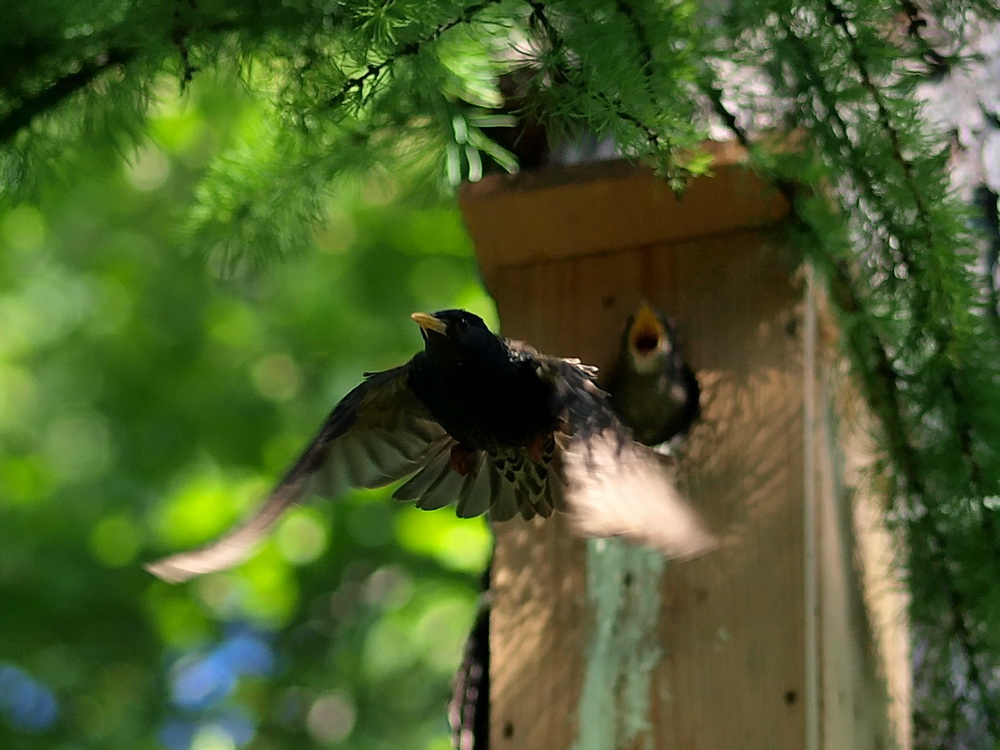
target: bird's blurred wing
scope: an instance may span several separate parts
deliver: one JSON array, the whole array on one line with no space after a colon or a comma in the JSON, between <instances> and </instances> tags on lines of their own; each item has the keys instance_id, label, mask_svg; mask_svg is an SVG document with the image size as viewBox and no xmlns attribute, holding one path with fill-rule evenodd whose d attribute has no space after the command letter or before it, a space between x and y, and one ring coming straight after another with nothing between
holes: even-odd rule
<instances>
[{"instance_id":1,"label":"bird's blurred wing","mask_svg":"<svg viewBox=\"0 0 1000 750\"><path fill-rule=\"evenodd\" d=\"M325 496L336 496L349 489L381 487L414 472L429 459L451 447L454 442L408 386L405 368L397 369L372 375L345 397L330 416L314 442L305 452L286 479L303 472L311 477L310 491Z\"/></svg>"},{"instance_id":2,"label":"bird's blurred wing","mask_svg":"<svg viewBox=\"0 0 1000 750\"><path fill-rule=\"evenodd\" d=\"M584 437L559 436L558 456L565 498L571 523L583 535L595 537L621 536L630 541L654 548L669 558L689 559L711 550L717 543L687 499L682 496L660 456L617 431L609 430Z\"/></svg>"},{"instance_id":3,"label":"bird's blurred wing","mask_svg":"<svg viewBox=\"0 0 1000 750\"><path fill-rule=\"evenodd\" d=\"M648 448L634 441L611 409L607 394L598 387L594 379L595 370L576 361L536 355L536 370L554 385L555 408L563 423L563 430L556 436L557 448L553 464L561 480L563 499L572 524L584 535L598 537L621 536L633 542L654 548L669 557L687 559L708 551L716 545L716 540L706 529L699 515L679 491L662 458Z\"/></svg>"},{"instance_id":4,"label":"bird's blurred wing","mask_svg":"<svg viewBox=\"0 0 1000 750\"><path fill-rule=\"evenodd\" d=\"M288 507L313 492L335 494L350 488L382 486L416 471L428 458L447 448L451 440L408 386L406 368L402 367L371 375L341 400L329 415L318 433L257 511L243 522L216 540L197 549L170 556L146 565L147 570L166 581L179 582L197 575L229 568L245 560L260 540Z\"/></svg>"}]
</instances>

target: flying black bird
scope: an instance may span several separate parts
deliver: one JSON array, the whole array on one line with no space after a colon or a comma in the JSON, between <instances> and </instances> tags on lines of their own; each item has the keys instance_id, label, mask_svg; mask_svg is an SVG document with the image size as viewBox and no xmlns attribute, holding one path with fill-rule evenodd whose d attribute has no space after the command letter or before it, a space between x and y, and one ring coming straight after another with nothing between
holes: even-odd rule
<instances>
[{"instance_id":1,"label":"flying black bird","mask_svg":"<svg viewBox=\"0 0 1000 750\"><path fill-rule=\"evenodd\" d=\"M400 368L370 374L335 407L316 436L253 516L209 545L150 563L147 570L172 583L239 564L290 505L312 493L332 496L352 487L374 488L408 477L393 496L432 510L455 502L460 518L488 513L492 520L551 515L555 510L566 510L579 533L590 536L622 536L673 557L690 558L712 547L713 539L670 480L655 454L629 438L594 381L594 369L576 361L542 355L528 345L493 335L480 318L463 310L446 310L434 314L414 313L411 317L421 328L425 349Z\"/></svg>"},{"instance_id":2,"label":"flying black bird","mask_svg":"<svg viewBox=\"0 0 1000 750\"><path fill-rule=\"evenodd\" d=\"M645 445L657 445L687 431L699 413L700 388L694 374L678 350L674 328L666 316L655 310L644 301L626 324L617 361L611 370L605 386L617 415L632 431L634 438Z\"/></svg>"}]
</instances>

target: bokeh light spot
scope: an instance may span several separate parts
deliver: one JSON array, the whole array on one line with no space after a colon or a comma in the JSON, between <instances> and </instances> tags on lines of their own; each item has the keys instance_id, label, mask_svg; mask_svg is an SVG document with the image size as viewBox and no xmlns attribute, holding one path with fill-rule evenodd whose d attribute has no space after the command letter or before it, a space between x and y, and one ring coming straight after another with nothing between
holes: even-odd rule
<instances>
[{"instance_id":1,"label":"bokeh light spot","mask_svg":"<svg viewBox=\"0 0 1000 750\"><path fill-rule=\"evenodd\" d=\"M397 566L385 566L375 571L366 581L363 588L363 594L365 599L369 604L382 607L389 610L401 608L412 598L414 588L412 576L402 568Z\"/></svg>"},{"instance_id":2,"label":"bokeh light spot","mask_svg":"<svg viewBox=\"0 0 1000 750\"><path fill-rule=\"evenodd\" d=\"M201 141L210 135L206 131L203 114L194 108L182 108L177 101L169 97L154 98L150 128L150 132L160 146L169 153L184 157L186 162L192 163L191 157ZM202 159L192 160L196 164L201 163Z\"/></svg>"},{"instance_id":3,"label":"bokeh light spot","mask_svg":"<svg viewBox=\"0 0 1000 750\"><path fill-rule=\"evenodd\" d=\"M235 739L224 727L217 724L210 724L199 729L196 733L191 743L190 750L236 750L237 746Z\"/></svg>"},{"instance_id":4,"label":"bokeh light spot","mask_svg":"<svg viewBox=\"0 0 1000 750\"><path fill-rule=\"evenodd\" d=\"M255 315L254 310L245 303L235 299L219 298L214 300L206 313L206 323L209 334L213 340L238 350L249 349L252 344L260 339L260 319Z\"/></svg>"},{"instance_id":5,"label":"bokeh light spot","mask_svg":"<svg viewBox=\"0 0 1000 750\"><path fill-rule=\"evenodd\" d=\"M39 501L49 496L53 488L52 473L43 459L35 454L22 457L0 458L0 503L7 502L28 504Z\"/></svg>"},{"instance_id":6,"label":"bokeh light spot","mask_svg":"<svg viewBox=\"0 0 1000 750\"><path fill-rule=\"evenodd\" d=\"M251 371L254 386L260 394L274 401L286 401L294 397L299 391L301 384L301 375L298 367L292 357L284 353L273 353L263 357L255 363Z\"/></svg>"},{"instance_id":7,"label":"bokeh light spot","mask_svg":"<svg viewBox=\"0 0 1000 750\"><path fill-rule=\"evenodd\" d=\"M204 708L216 703L231 694L236 685L238 674L221 658L215 653L205 656L192 656L182 661L175 669L171 682L171 694L173 702L182 707L192 709Z\"/></svg>"},{"instance_id":8,"label":"bokeh light spot","mask_svg":"<svg viewBox=\"0 0 1000 750\"><path fill-rule=\"evenodd\" d=\"M242 610L243 591L244 587L242 580L237 573L230 571L217 574L202 576L195 579L194 586L200 600L220 619L225 619L239 614Z\"/></svg>"},{"instance_id":9,"label":"bokeh light spot","mask_svg":"<svg viewBox=\"0 0 1000 750\"><path fill-rule=\"evenodd\" d=\"M79 411L65 416L53 422L45 438L45 447L49 465L53 468L58 480L66 484L82 481L99 475L107 469L112 457L112 445L110 433L105 419L95 411Z\"/></svg>"},{"instance_id":10,"label":"bokeh light spot","mask_svg":"<svg viewBox=\"0 0 1000 750\"><path fill-rule=\"evenodd\" d=\"M142 191L152 191L162 186L169 177L171 169L170 161L159 149L152 145L148 145L137 149L128 166L126 174L129 180L136 189Z\"/></svg>"},{"instance_id":11,"label":"bokeh light spot","mask_svg":"<svg viewBox=\"0 0 1000 750\"><path fill-rule=\"evenodd\" d=\"M51 728L58 717L59 706L55 696L48 688L41 684L24 671L13 665L0 663L0 714L6 715L12 725L26 731L39 732Z\"/></svg>"},{"instance_id":12,"label":"bokeh light spot","mask_svg":"<svg viewBox=\"0 0 1000 750\"><path fill-rule=\"evenodd\" d=\"M454 570L466 572L479 572L485 569L492 543L491 535L482 519L458 519L450 508L429 512L408 506L397 516L396 533L402 546L412 552L432 557L445 567Z\"/></svg>"},{"instance_id":13,"label":"bokeh light spot","mask_svg":"<svg viewBox=\"0 0 1000 750\"><path fill-rule=\"evenodd\" d=\"M32 420L37 406L37 393L36 382L30 373L24 368L11 364L0 363L0 394L4 394L0 401L0 432L26 428Z\"/></svg>"},{"instance_id":14,"label":"bokeh light spot","mask_svg":"<svg viewBox=\"0 0 1000 750\"><path fill-rule=\"evenodd\" d=\"M366 678L374 682L393 679L410 668L417 658L418 654L413 635L412 621L401 622L395 617L383 617L374 623L366 634L362 654L362 665Z\"/></svg>"},{"instance_id":15,"label":"bokeh light spot","mask_svg":"<svg viewBox=\"0 0 1000 750\"><path fill-rule=\"evenodd\" d=\"M132 293L122 284L113 278L104 278L97 289L94 310L89 322L92 327L105 334L114 334L119 332L130 319L134 305Z\"/></svg>"},{"instance_id":16,"label":"bokeh light spot","mask_svg":"<svg viewBox=\"0 0 1000 750\"><path fill-rule=\"evenodd\" d=\"M47 231L46 224L43 214L36 207L26 204L13 207L7 211L0 222L0 237L8 247L18 250L34 250L41 246L45 240Z\"/></svg>"},{"instance_id":17,"label":"bokeh light spot","mask_svg":"<svg viewBox=\"0 0 1000 750\"><path fill-rule=\"evenodd\" d=\"M356 718L356 710L353 702L347 694L342 691L330 691L320 696L312 705L307 716L307 726L310 732L317 741L329 744L337 743L345 739L351 732L354 726Z\"/></svg>"},{"instance_id":18,"label":"bokeh light spot","mask_svg":"<svg viewBox=\"0 0 1000 750\"><path fill-rule=\"evenodd\" d=\"M266 626L285 622L295 608L299 595L299 587L288 566L280 556L274 554L274 548L270 547L248 564L242 571L247 585L243 591L241 606L246 616Z\"/></svg>"},{"instance_id":19,"label":"bokeh light spot","mask_svg":"<svg viewBox=\"0 0 1000 750\"><path fill-rule=\"evenodd\" d=\"M151 585L148 591L148 602L153 614L152 619L165 642L174 647L187 647L204 641L209 635L210 627L204 611L194 600L180 589L163 584L150 576Z\"/></svg>"},{"instance_id":20,"label":"bokeh light spot","mask_svg":"<svg viewBox=\"0 0 1000 750\"><path fill-rule=\"evenodd\" d=\"M463 635L468 632L473 618L472 611L474 604L466 598L451 596L443 596L432 601L426 608L416 623L414 634L427 661L439 669L446 670L459 661Z\"/></svg>"},{"instance_id":21,"label":"bokeh light spot","mask_svg":"<svg viewBox=\"0 0 1000 750\"><path fill-rule=\"evenodd\" d=\"M213 463L205 461L192 471L188 477L172 494L169 501L160 504L160 514L157 520L157 531L170 546L183 546L202 541L219 532L246 510L252 507L266 490L266 483L261 479L255 478L239 482L226 479Z\"/></svg>"},{"instance_id":22,"label":"bokeh light spot","mask_svg":"<svg viewBox=\"0 0 1000 750\"><path fill-rule=\"evenodd\" d=\"M274 668L274 657L271 647L263 637L253 632L237 632L224 640L217 650L218 657L224 661L235 672L240 675L250 674L261 676L269 674Z\"/></svg>"},{"instance_id":23,"label":"bokeh light spot","mask_svg":"<svg viewBox=\"0 0 1000 750\"><path fill-rule=\"evenodd\" d=\"M95 557L106 566L113 567L121 567L135 560L140 547L140 534L135 524L129 519L123 516L111 516L100 521L93 529L90 536L90 548Z\"/></svg>"},{"instance_id":24,"label":"bokeh light spot","mask_svg":"<svg viewBox=\"0 0 1000 750\"><path fill-rule=\"evenodd\" d=\"M279 527L276 536L276 543L282 556L293 564L303 564L313 561L326 550L328 542L328 531L320 513L310 508L301 508L284 520Z\"/></svg>"}]
</instances>

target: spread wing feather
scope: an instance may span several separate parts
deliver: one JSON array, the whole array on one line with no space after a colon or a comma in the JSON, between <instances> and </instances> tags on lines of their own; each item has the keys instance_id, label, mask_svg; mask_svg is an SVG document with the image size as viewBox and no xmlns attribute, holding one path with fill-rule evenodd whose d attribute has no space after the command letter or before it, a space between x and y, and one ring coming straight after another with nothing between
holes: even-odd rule
<instances>
[{"instance_id":1,"label":"spread wing feather","mask_svg":"<svg viewBox=\"0 0 1000 750\"><path fill-rule=\"evenodd\" d=\"M553 382L559 412L567 429L556 435L557 446L552 465L560 481L548 481L548 491L554 506L566 510L574 527L585 536L602 537L621 536L632 542L655 548L670 558L688 559L711 550L718 542L705 527L699 515L677 488L675 480L660 456L650 449L634 441L609 406L607 396L593 381L593 369L572 361L536 355L538 375Z\"/></svg>"},{"instance_id":2,"label":"spread wing feather","mask_svg":"<svg viewBox=\"0 0 1000 750\"><path fill-rule=\"evenodd\" d=\"M468 518L488 513L492 521L507 521L519 515L526 519L539 515L550 516L554 507L548 489L547 468L530 460L527 450L520 448L502 449L494 453L479 451L467 476L462 476L454 471L451 464L450 449L455 443L451 441L393 494L396 499L415 503L418 508L431 511L455 503L457 517Z\"/></svg>"},{"instance_id":3,"label":"spread wing feather","mask_svg":"<svg viewBox=\"0 0 1000 750\"><path fill-rule=\"evenodd\" d=\"M414 472L431 456L444 452L452 441L408 387L405 366L371 375L336 405L315 437L257 511L246 520L216 540L202 547L165 558L146 565L147 570L167 581L178 582L200 574L221 570L242 562L288 507L313 492L333 495L355 487L371 488L383 486Z\"/></svg>"},{"instance_id":4,"label":"spread wing feather","mask_svg":"<svg viewBox=\"0 0 1000 750\"><path fill-rule=\"evenodd\" d=\"M453 469L451 451L456 444L409 388L405 366L369 376L334 408L318 433L262 505L251 517L208 545L147 564L148 570L166 581L179 582L199 574L225 569L243 561L288 507L311 493L335 495L352 488L374 488L411 476L393 495L429 511L455 503L457 516L470 517L486 513L495 521L551 515L555 510L566 511L579 532L592 536L621 536L659 550L670 557L692 557L709 549L715 544L655 453L633 441L612 412L606 395L594 382L595 369L574 361L542 355L525 344L509 342L515 355L531 362L539 377L552 384L552 412L560 417L561 430L543 444L541 455L522 446L479 452L464 476Z\"/></svg>"}]
</instances>

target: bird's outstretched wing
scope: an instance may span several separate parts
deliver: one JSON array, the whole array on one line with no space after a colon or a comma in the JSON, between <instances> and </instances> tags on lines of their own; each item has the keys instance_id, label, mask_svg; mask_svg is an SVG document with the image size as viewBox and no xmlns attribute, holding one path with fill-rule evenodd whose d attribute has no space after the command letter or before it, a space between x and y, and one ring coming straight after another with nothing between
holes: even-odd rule
<instances>
[{"instance_id":1,"label":"bird's outstretched wing","mask_svg":"<svg viewBox=\"0 0 1000 750\"><path fill-rule=\"evenodd\" d=\"M690 503L680 492L662 457L633 439L611 410L607 396L593 381L593 370L574 361L536 355L538 374L553 383L565 429L556 435L557 448L554 463L571 523L582 535L594 537L620 536L630 541L657 549L667 557L689 559L713 549L717 542Z\"/></svg>"},{"instance_id":2,"label":"bird's outstretched wing","mask_svg":"<svg viewBox=\"0 0 1000 750\"><path fill-rule=\"evenodd\" d=\"M677 488L661 457L650 449L630 439L622 442L616 432L603 432L582 438L560 436L560 460L566 500L571 523L581 534L591 537L620 536L632 542L657 549L668 558L689 559L709 551L717 545L717 540L705 527L699 515Z\"/></svg>"},{"instance_id":3,"label":"bird's outstretched wing","mask_svg":"<svg viewBox=\"0 0 1000 750\"><path fill-rule=\"evenodd\" d=\"M554 474L551 465L556 447L554 436L538 445L540 461L535 461L526 448L517 447L501 448L491 452L484 450L468 452L469 462L464 473L455 472L450 448L454 443L435 455L408 481L395 491L394 496L397 500L414 502L419 509L433 510L455 503L457 517L470 518L487 513L491 521L506 521L520 515L527 520L536 516L549 517L556 510L564 509L560 482L549 481Z\"/></svg>"},{"instance_id":4,"label":"bird's outstretched wing","mask_svg":"<svg viewBox=\"0 0 1000 750\"><path fill-rule=\"evenodd\" d=\"M246 520L216 540L199 548L160 559L145 566L148 571L168 582L179 582L197 575L229 568L245 560L260 540L288 507L311 493L335 494L354 487L370 488L383 486L410 474L438 454L446 454L454 443L408 386L406 367L371 374L336 405L318 433L257 511Z\"/></svg>"}]
</instances>

